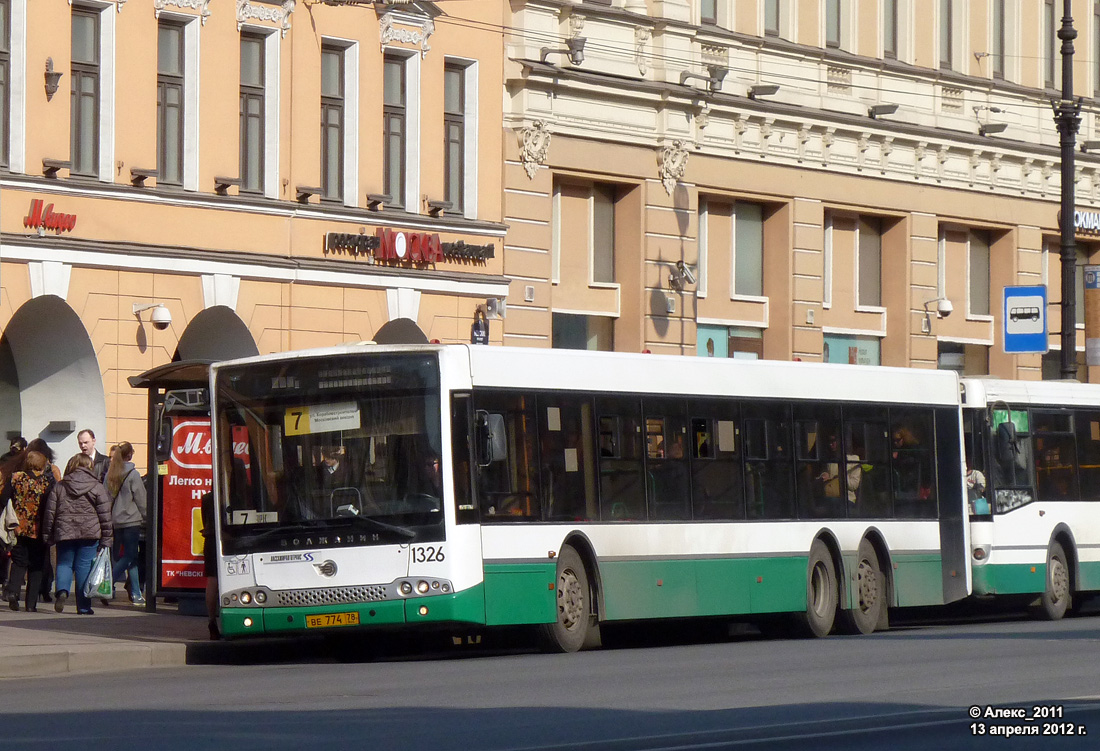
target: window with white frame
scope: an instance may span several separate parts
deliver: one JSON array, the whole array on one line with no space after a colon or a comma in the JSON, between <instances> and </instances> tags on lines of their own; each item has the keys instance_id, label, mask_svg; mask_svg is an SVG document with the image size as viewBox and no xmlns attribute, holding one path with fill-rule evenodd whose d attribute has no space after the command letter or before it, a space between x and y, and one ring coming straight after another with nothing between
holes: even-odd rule
<instances>
[{"instance_id":1,"label":"window with white frame","mask_svg":"<svg viewBox=\"0 0 1100 751\"><path fill-rule=\"evenodd\" d=\"M777 36L780 35L781 25L781 13L780 0L764 0L764 19L763 28L765 35Z\"/></svg>"},{"instance_id":2,"label":"window with white frame","mask_svg":"<svg viewBox=\"0 0 1100 751\"><path fill-rule=\"evenodd\" d=\"M10 0L0 0L0 167L9 167L9 129L11 61L11 9Z\"/></svg>"},{"instance_id":3,"label":"window with white frame","mask_svg":"<svg viewBox=\"0 0 1100 751\"><path fill-rule=\"evenodd\" d=\"M825 215L825 224L823 257L823 307L827 309L831 307L832 301L832 282L833 254L834 234L833 217L830 213Z\"/></svg>"},{"instance_id":4,"label":"window with white frame","mask_svg":"<svg viewBox=\"0 0 1100 751\"><path fill-rule=\"evenodd\" d=\"M871 217L860 217L857 229L858 239L857 243L858 261L857 267L858 279L858 291L857 306L878 307L882 306L882 284L881 279L882 257L882 224L880 219Z\"/></svg>"},{"instance_id":5,"label":"window with white frame","mask_svg":"<svg viewBox=\"0 0 1100 751\"><path fill-rule=\"evenodd\" d=\"M1005 58L1006 26L1005 0L992 0L991 16L992 28L991 63L992 73L995 78L1003 79L1005 75Z\"/></svg>"},{"instance_id":6,"label":"window with white frame","mask_svg":"<svg viewBox=\"0 0 1100 751\"><path fill-rule=\"evenodd\" d=\"M322 42L321 55L321 166L321 178L322 198L329 200L342 200L344 184L345 102L345 69L344 48Z\"/></svg>"},{"instance_id":7,"label":"window with white frame","mask_svg":"<svg viewBox=\"0 0 1100 751\"><path fill-rule=\"evenodd\" d=\"M71 46L71 144L70 148L71 174L96 177L99 171L100 120L100 12L92 7L72 6Z\"/></svg>"},{"instance_id":8,"label":"window with white frame","mask_svg":"<svg viewBox=\"0 0 1100 751\"><path fill-rule=\"evenodd\" d=\"M477 185L478 71L477 60L446 58L444 73L444 199L452 204L448 211L473 219L477 217Z\"/></svg>"},{"instance_id":9,"label":"window with white frame","mask_svg":"<svg viewBox=\"0 0 1100 751\"><path fill-rule=\"evenodd\" d=\"M717 24L717 0L701 0L700 7L700 21L704 24Z\"/></svg>"},{"instance_id":10,"label":"window with white frame","mask_svg":"<svg viewBox=\"0 0 1100 751\"><path fill-rule=\"evenodd\" d=\"M954 33L953 0L939 0L939 53L940 67L948 69L953 68L954 57L953 52Z\"/></svg>"},{"instance_id":11,"label":"window with white frame","mask_svg":"<svg viewBox=\"0 0 1100 751\"><path fill-rule=\"evenodd\" d=\"M185 38L183 25L167 19L161 19L158 26L157 109L157 184L182 185L185 124Z\"/></svg>"},{"instance_id":12,"label":"window with white frame","mask_svg":"<svg viewBox=\"0 0 1100 751\"><path fill-rule=\"evenodd\" d=\"M969 235L967 272L968 280L968 314L973 315L990 315L990 233L986 231L971 231Z\"/></svg>"},{"instance_id":13,"label":"window with white frame","mask_svg":"<svg viewBox=\"0 0 1100 751\"><path fill-rule=\"evenodd\" d=\"M419 120L419 56L401 54L395 51L387 51L383 61L383 187L391 205L412 212L416 211L419 192L418 166Z\"/></svg>"},{"instance_id":14,"label":"window with white frame","mask_svg":"<svg viewBox=\"0 0 1100 751\"><path fill-rule=\"evenodd\" d=\"M1055 5L1054 0L1045 0L1043 10L1042 26L1043 84L1046 88L1053 88L1055 81L1055 35L1056 31L1055 18Z\"/></svg>"},{"instance_id":15,"label":"window with white frame","mask_svg":"<svg viewBox=\"0 0 1100 751\"><path fill-rule=\"evenodd\" d=\"M708 292L708 288L709 232L709 205L706 198L701 196L698 203L697 274L696 297L705 298Z\"/></svg>"},{"instance_id":16,"label":"window with white frame","mask_svg":"<svg viewBox=\"0 0 1100 751\"><path fill-rule=\"evenodd\" d=\"M245 32L240 35L240 154L239 176L241 180L240 191L245 192L262 193L265 184L266 120L265 40L263 35Z\"/></svg>"},{"instance_id":17,"label":"window with white frame","mask_svg":"<svg viewBox=\"0 0 1100 751\"><path fill-rule=\"evenodd\" d=\"M882 9L883 53L886 58L898 58L898 0L883 0Z\"/></svg>"},{"instance_id":18,"label":"window with white frame","mask_svg":"<svg viewBox=\"0 0 1100 751\"><path fill-rule=\"evenodd\" d=\"M731 288L735 296L753 296L758 297L763 295L763 207L757 204L736 202L733 218L733 277Z\"/></svg>"},{"instance_id":19,"label":"window with white frame","mask_svg":"<svg viewBox=\"0 0 1100 751\"><path fill-rule=\"evenodd\" d=\"M842 0L825 0L825 41L827 47L840 47L841 43L842 23Z\"/></svg>"}]
</instances>

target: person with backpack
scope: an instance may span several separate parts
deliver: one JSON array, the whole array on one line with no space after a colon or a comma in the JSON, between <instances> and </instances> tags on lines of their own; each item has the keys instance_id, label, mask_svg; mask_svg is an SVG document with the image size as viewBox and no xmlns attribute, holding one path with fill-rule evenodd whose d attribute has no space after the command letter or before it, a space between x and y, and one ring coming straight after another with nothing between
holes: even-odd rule
<instances>
[{"instance_id":1,"label":"person with backpack","mask_svg":"<svg viewBox=\"0 0 1100 751\"><path fill-rule=\"evenodd\" d=\"M123 441L113 448L105 484L112 501L112 523L115 531L113 557L113 580L117 582L129 577L128 585L130 602L136 605L144 605L145 601L139 581L138 552L140 539L145 526L147 503L146 489L140 475L132 461L134 450L129 442Z\"/></svg>"}]
</instances>

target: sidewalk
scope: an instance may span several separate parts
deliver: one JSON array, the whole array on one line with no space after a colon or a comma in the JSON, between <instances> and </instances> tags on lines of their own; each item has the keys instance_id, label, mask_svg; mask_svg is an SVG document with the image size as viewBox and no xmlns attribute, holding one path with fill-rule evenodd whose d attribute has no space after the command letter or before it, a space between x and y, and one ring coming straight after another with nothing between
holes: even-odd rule
<instances>
[{"instance_id":1,"label":"sidewalk","mask_svg":"<svg viewBox=\"0 0 1100 751\"><path fill-rule=\"evenodd\" d=\"M64 613L56 613L52 604L40 602L36 613L32 613L10 610L6 603L0 603L0 679L38 677L69 673L186 665L190 646L192 654L209 644L205 617L179 615L175 606L158 602L157 613L149 613L119 597L107 608L97 600L93 602L95 615L78 617L74 601L70 598Z\"/></svg>"}]
</instances>

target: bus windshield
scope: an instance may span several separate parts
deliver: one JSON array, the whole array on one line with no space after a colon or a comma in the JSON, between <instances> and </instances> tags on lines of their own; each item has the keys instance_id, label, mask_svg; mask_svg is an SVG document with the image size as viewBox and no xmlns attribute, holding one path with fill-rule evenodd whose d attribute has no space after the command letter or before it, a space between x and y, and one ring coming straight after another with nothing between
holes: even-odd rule
<instances>
[{"instance_id":1,"label":"bus windshield","mask_svg":"<svg viewBox=\"0 0 1100 751\"><path fill-rule=\"evenodd\" d=\"M443 540L439 373L435 355L359 355L302 359L219 369L215 386L218 445L218 476L223 552L228 555L306 547L335 547L434 541Z\"/></svg>"}]
</instances>

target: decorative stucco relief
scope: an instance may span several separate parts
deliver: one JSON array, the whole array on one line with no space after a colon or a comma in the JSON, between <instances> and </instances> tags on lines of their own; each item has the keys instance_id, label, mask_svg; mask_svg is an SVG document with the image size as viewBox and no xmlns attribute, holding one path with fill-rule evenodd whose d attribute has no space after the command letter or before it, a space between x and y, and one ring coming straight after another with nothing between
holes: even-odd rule
<instances>
[{"instance_id":1,"label":"decorative stucco relief","mask_svg":"<svg viewBox=\"0 0 1100 751\"><path fill-rule=\"evenodd\" d=\"M421 57L426 58L427 53L431 49L429 41L435 29L434 21L428 17L396 12L391 12L382 16L379 22L380 40L380 45L383 49L389 42L395 42L420 46Z\"/></svg>"},{"instance_id":2,"label":"decorative stucco relief","mask_svg":"<svg viewBox=\"0 0 1100 751\"><path fill-rule=\"evenodd\" d=\"M153 0L154 16L159 19L161 11L170 6L185 9L192 9L198 11L201 25L205 25L207 19L211 14L209 8L211 0Z\"/></svg>"},{"instance_id":3,"label":"decorative stucco relief","mask_svg":"<svg viewBox=\"0 0 1100 751\"><path fill-rule=\"evenodd\" d=\"M659 148L657 152L658 174L667 194L671 195L677 182L682 179L685 173L689 154L687 141L675 140L671 144L667 144Z\"/></svg>"},{"instance_id":4,"label":"decorative stucco relief","mask_svg":"<svg viewBox=\"0 0 1100 751\"><path fill-rule=\"evenodd\" d=\"M518 131L520 150L520 158L529 179L533 179L539 167L546 159L551 138L551 134L545 122L537 119L529 126L522 128Z\"/></svg>"}]
</instances>

